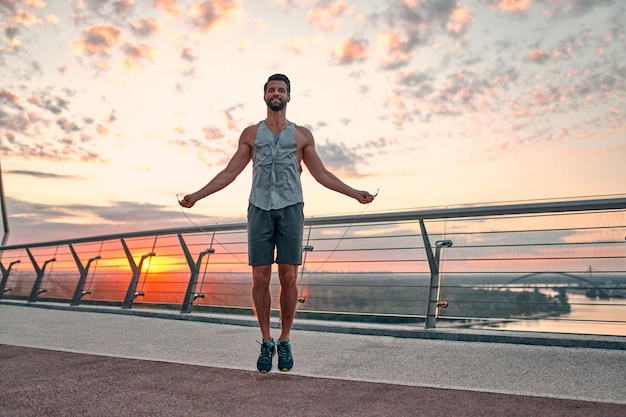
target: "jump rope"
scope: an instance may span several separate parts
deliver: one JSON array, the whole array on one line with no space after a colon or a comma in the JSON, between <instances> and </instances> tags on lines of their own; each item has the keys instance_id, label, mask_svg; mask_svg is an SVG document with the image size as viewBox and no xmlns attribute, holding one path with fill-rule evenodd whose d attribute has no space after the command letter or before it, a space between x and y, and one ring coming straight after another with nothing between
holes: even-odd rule
<instances>
[{"instance_id":1,"label":"jump rope","mask_svg":"<svg viewBox=\"0 0 626 417\"><path fill-rule=\"evenodd\" d=\"M346 227L342 235L338 240L334 248L331 250L326 258L313 273L314 274L320 271L335 253L349 231L356 222L369 208L375 200L379 193L379 188L373 196L372 202L366 204L365 206ZM224 251L236 259L241 264L248 265L231 252L215 238L215 232L211 234L191 219L180 204L181 200L178 194L176 196L179 208L186 219L203 233L212 237L212 242L214 242L224 249ZM304 252L303 266L301 270L300 279L298 286L298 303L304 303L306 300L302 292L304 275L304 265L306 262L306 256L308 251ZM307 239L307 246L308 246L310 239L311 228L309 227Z\"/></svg>"}]
</instances>

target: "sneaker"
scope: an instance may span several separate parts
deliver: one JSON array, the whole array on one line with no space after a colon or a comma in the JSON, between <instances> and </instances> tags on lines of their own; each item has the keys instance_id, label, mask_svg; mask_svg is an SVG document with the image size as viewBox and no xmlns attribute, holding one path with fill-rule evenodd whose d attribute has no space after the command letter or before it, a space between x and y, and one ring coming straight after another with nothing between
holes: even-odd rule
<instances>
[{"instance_id":1,"label":"sneaker","mask_svg":"<svg viewBox=\"0 0 626 417\"><path fill-rule=\"evenodd\" d=\"M285 372L290 371L293 367L293 358L291 352L291 348L289 340L279 340L277 344L278 356L279 357L278 362L278 367L280 371Z\"/></svg>"},{"instance_id":2,"label":"sneaker","mask_svg":"<svg viewBox=\"0 0 626 417\"><path fill-rule=\"evenodd\" d=\"M261 344L261 348L259 356L257 362L257 369L262 373L267 373L271 371L272 367L272 360L275 354L275 346L273 338L271 342L265 341Z\"/></svg>"}]
</instances>

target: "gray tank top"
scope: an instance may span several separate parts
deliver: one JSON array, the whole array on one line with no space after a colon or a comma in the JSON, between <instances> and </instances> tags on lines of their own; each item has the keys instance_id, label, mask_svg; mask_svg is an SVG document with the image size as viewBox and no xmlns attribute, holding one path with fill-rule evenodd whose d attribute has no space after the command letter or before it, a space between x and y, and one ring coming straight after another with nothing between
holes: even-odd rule
<instances>
[{"instance_id":1,"label":"gray tank top","mask_svg":"<svg viewBox=\"0 0 626 417\"><path fill-rule=\"evenodd\" d=\"M259 125L255 140L253 162L252 185L249 201L255 206L264 210L280 209L285 207L303 202L303 195L300 177L302 170L296 156L295 125L291 122L279 135L275 135L262 120Z\"/></svg>"}]
</instances>

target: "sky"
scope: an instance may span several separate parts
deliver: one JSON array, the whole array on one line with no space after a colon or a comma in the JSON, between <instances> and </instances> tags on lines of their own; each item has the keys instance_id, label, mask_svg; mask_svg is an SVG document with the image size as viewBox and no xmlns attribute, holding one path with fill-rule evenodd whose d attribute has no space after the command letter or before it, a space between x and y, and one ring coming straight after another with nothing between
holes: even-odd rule
<instances>
[{"instance_id":1,"label":"sky","mask_svg":"<svg viewBox=\"0 0 626 417\"><path fill-rule=\"evenodd\" d=\"M265 118L262 86L271 73L285 73L291 80L291 100L287 108L288 119L313 131L317 151L328 169L355 188L380 194L366 209L368 213L461 205L626 195L626 0L249 0L188 1L180 0L0 0L0 159L10 227L8 245L113 233L245 221L252 164L229 187L203 200L184 215L176 200L200 188L222 169L233 154L242 129ZM361 205L316 183L304 166L303 177L306 217L363 213Z\"/></svg>"}]
</instances>

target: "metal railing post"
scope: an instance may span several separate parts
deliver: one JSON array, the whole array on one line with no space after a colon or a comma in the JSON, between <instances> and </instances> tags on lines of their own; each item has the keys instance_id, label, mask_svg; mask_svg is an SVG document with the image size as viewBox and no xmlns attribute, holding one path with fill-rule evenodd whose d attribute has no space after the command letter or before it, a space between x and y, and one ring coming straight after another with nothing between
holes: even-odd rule
<instances>
[{"instance_id":1,"label":"metal railing post","mask_svg":"<svg viewBox=\"0 0 626 417\"><path fill-rule=\"evenodd\" d=\"M200 253L196 262L195 263L181 234L177 234L191 273L184 299L181 309L181 313L190 313L194 302L196 298L204 298L206 294L200 293L196 293L196 289L199 273L199 272L203 257L208 254L212 254L216 252L212 247L205 250Z\"/></svg>"},{"instance_id":2,"label":"metal railing post","mask_svg":"<svg viewBox=\"0 0 626 417\"><path fill-rule=\"evenodd\" d=\"M45 261L42 267L40 268L37 263L29 248L26 248L26 251L29 257L37 275L32 289L29 297L27 302L36 302L39 294L47 291L47 289L40 289L43 278L45 274L45 269L48 264L52 262L56 261L56 258L52 258Z\"/></svg>"},{"instance_id":3,"label":"metal railing post","mask_svg":"<svg viewBox=\"0 0 626 417\"><path fill-rule=\"evenodd\" d=\"M92 262L101 258L99 255L95 257L90 258L85 268L82 264L72 244L68 244L71 251L79 271L80 277L74 292L73 297L70 303L71 306L79 305L80 301L83 296L92 293L89 291L84 291L84 287L87 279L89 268Z\"/></svg>"},{"instance_id":4,"label":"metal railing post","mask_svg":"<svg viewBox=\"0 0 626 417\"><path fill-rule=\"evenodd\" d=\"M436 252L434 255L433 253L429 238L423 219L419 219L420 226L430 270L430 282L428 295L425 325L425 329L431 329L436 327L436 316L438 304L439 288L440 284L439 275L440 253L442 247L452 247L452 240L435 241L436 248Z\"/></svg>"},{"instance_id":5,"label":"metal railing post","mask_svg":"<svg viewBox=\"0 0 626 417\"><path fill-rule=\"evenodd\" d=\"M144 296L143 292L138 292L136 291L139 278L144 260L149 257L156 256L155 252L152 252L142 255L139 264L136 264L132 255L129 249L124 240L125 239L120 239L132 271L132 277L124 300L122 304L122 309L127 309L131 308L134 300L138 296Z\"/></svg>"},{"instance_id":6,"label":"metal railing post","mask_svg":"<svg viewBox=\"0 0 626 417\"><path fill-rule=\"evenodd\" d=\"M0 264L0 268L2 272L2 279L0 282L0 299L2 298L4 293L11 290L10 287L8 290L6 287L11 269L13 265L21 262L21 260L18 260L11 262L8 267L9 268L5 268L1 261Z\"/></svg>"},{"instance_id":7,"label":"metal railing post","mask_svg":"<svg viewBox=\"0 0 626 417\"><path fill-rule=\"evenodd\" d=\"M436 285L433 285L432 280L429 295L429 302L434 305L434 313L433 311L435 322L439 315L439 308L445 308L449 305L447 301L440 301L441 283L441 266L440 261L441 249L444 247L452 247L453 243L451 240L442 240L435 242L436 250L435 256L435 260L437 267L437 281ZM435 289L437 293L432 294L433 289Z\"/></svg>"}]
</instances>

